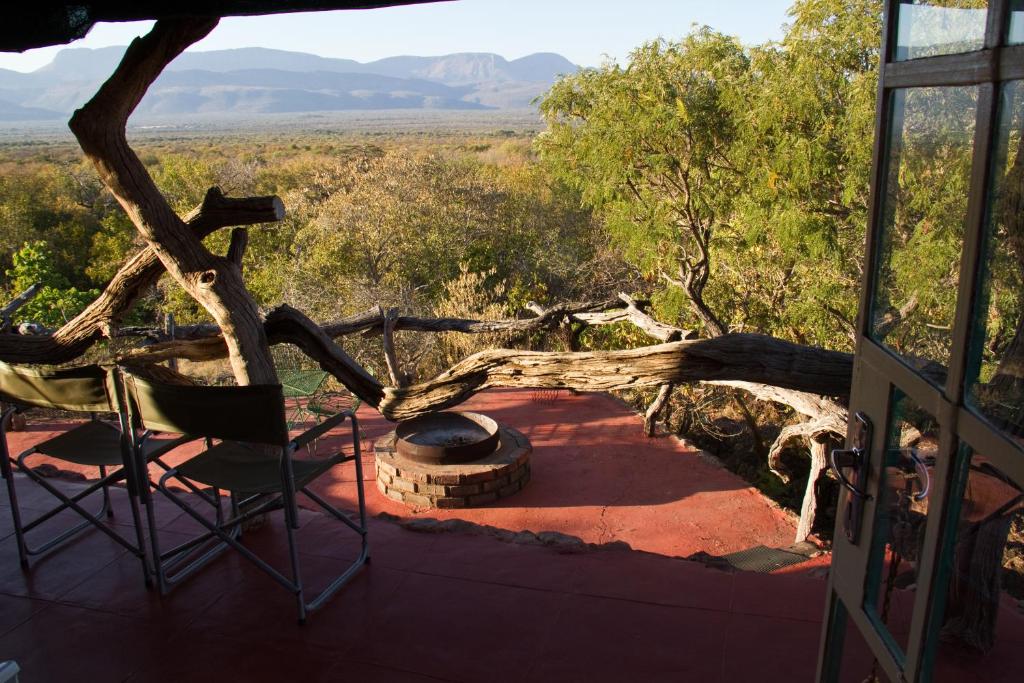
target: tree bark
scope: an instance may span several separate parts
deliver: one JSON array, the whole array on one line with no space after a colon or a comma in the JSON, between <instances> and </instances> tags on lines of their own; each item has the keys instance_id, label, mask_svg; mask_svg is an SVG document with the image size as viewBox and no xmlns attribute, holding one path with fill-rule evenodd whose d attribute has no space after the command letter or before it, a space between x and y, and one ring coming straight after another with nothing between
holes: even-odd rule
<instances>
[{"instance_id":1,"label":"tree bark","mask_svg":"<svg viewBox=\"0 0 1024 683\"><path fill-rule=\"evenodd\" d=\"M111 192L172 277L213 316L223 332L235 378L239 384L276 383L276 374L259 310L244 286L239 266L228 258L213 255L171 208L128 143L125 132L127 120L150 86L169 63L190 45L205 37L219 22L216 18L183 17L158 21L149 34L132 42L114 73L101 87L93 98L73 114L69 124L86 156L95 166L102 181Z\"/></svg>"},{"instance_id":2,"label":"tree bark","mask_svg":"<svg viewBox=\"0 0 1024 683\"><path fill-rule=\"evenodd\" d=\"M621 351L575 353L517 351L504 349L483 351L468 357L434 379L404 388L386 387L379 409L387 418L398 420L458 404L473 394L490 387L572 388L585 391L607 391L680 382L746 380L805 392L818 391L836 396L848 396L852 371L852 355L794 344L763 335L731 334L719 338L681 341Z\"/></svg>"},{"instance_id":3,"label":"tree bark","mask_svg":"<svg viewBox=\"0 0 1024 683\"><path fill-rule=\"evenodd\" d=\"M816 518L817 504L816 484L822 472L827 467L827 456L828 446L827 439L811 438L809 442L810 452L810 465L807 483L802 503L800 517L795 537L795 544L806 540L811 533Z\"/></svg>"},{"instance_id":4,"label":"tree bark","mask_svg":"<svg viewBox=\"0 0 1024 683\"><path fill-rule=\"evenodd\" d=\"M644 417L644 432L647 437L653 437L655 434L657 421L659 417L671 396L674 386L671 382L661 385L657 395L648 408Z\"/></svg>"},{"instance_id":5,"label":"tree bark","mask_svg":"<svg viewBox=\"0 0 1024 683\"><path fill-rule=\"evenodd\" d=\"M378 406L383 397L383 386L353 359L318 326L301 312L283 304L270 312L267 317L268 338L273 343L290 343L298 347L308 356L318 361L322 369L335 377L355 395L372 406Z\"/></svg>"},{"instance_id":6,"label":"tree bark","mask_svg":"<svg viewBox=\"0 0 1024 683\"><path fill-rule=\"evenodd\" d=\"M407 379L401 369L394 343L394 329L396 320L398 316L398 308L393 308L388 310L384 316L384 320L382 328L382 341L383 351L387 368L393 385L400 387L408 385Z\"/></svg>"},{"instance_id":7,"label":"tree bark","mask_svg":"<svg viewBox=\"0 0 1024 683\"><path fill-rule=\"evenodd\" d=\"M695 331L685 330L667 325L654 319L641 310L636 300L624 293L620 293L619 298L626 304L625 315L631 322L652 338L667 342L683 339L694 339L698 336Z\"/></svg>"}]
</instances>

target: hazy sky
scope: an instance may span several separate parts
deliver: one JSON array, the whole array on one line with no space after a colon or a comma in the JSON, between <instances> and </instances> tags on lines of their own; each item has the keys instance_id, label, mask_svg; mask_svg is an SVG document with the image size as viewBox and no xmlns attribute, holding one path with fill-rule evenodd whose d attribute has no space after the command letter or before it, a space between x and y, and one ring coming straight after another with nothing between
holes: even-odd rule
<instances>
[{"instance_id":1,"label":"hazy sky","mask_svg":"<svg viewBox=\"0 0 1024 683\"><path fill-rule=\"evenodd\" d=\"M309 52L323 56L352 58L363 62L394 55L437 55L458 52L494 52L511 59L537 52L558 52L581 66L597 66L606 54L621 61L641 42L658 37L677 38L688 32L692 24L704 24L738 37L747 45L781 38L787 10L793 0L460 0L418 6L224 19L209 37L195 46L195 51L253 46ZM76 47L123 45L150 27L150 21L118 24L97 24L86 38L71 44ZM28 72L48 63L61 46L16 53L0 53L0 67Z\"/></svg>"}]
</instances>

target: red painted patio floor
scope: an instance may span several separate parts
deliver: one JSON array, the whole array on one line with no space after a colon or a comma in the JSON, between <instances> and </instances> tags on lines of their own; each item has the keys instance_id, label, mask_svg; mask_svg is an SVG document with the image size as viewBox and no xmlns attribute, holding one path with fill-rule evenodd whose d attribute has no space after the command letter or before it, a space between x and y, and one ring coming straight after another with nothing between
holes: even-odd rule
<instances>
[{"instance_id":1,"label":"red painted patio floor","mask_svg":"<svg viewBox=\"0 0 1024 683\"><path fill-rule=\"evenodd\" d=\"M671 439L649 440L640 435L640 419L606 396L561 394L553 403L531 401L529 392L489 391L468 404L523 431L535 445L532 480L521 493L493 507L447 513L406 511L367 486L370 510L410 518L431 516L467 520L459 532L417 532L377 517L370 522L371 563L303 627L296 625L293 598L240 556L228 553L166 598L143 588L138 561L97 531L86 532L68 548L37 560L28 574L18 567L7 498L0 495L0 659L16 659L24 681L440 681L480 682L812 681L825 591L820 568L827 558L772 574L722 571L676 557L699 550L719 554L755 545L785 546L792 541L793 522L748 486ZM322 515L303 511L299 540L308 589L324 585L357 550L353 534ZM947 680L1019 680L1024 618L1009 609L1000 611L1002 634L994 669L981 673L970 664ZM622 541L631 544L569 553L570 546L525 545L498 540L483 524L512 530L559 531L591 543ZM262 529L247 534L246 544L284 567L285 540L279 513ZM165 543L184 538L195 526L167 501L158 501L159 524ZM353 507L354 465L339 469L322 489L342 507ZM50 503L40 488L20 475L15 479L20 502L30 515ZM13 445L24 447L62 427L38 422L27 431L12 434ZM372 439L390 429L383 420L364 409L364 429ZM845 653L859 665L852 680L863 680L871 660L855 645ZM129 530L124 491L117 489L115 524ZM51 480L71 491L83 484L63 479ZM51 522L58 528L74 519L65 512ZM368 455L365 476L373 481L372 456Z\"/></svg>"},{"instance_id":2,"label":"red painted patio floor","mask_svg":"<svg viewBox=\"0 0 1024 683\"><path fill-rule=\"evenodd\" d=\"M369 534L373 562L302 627L295 624L293 598L240 557L230 552L166 598L144 589L138 561L100 533L89 531L65 549L37 560L28 574L18 567L7 496L0 496L0 660L15 659L22 668L22 681L487 681L812 681L824 603L825 581L806 565L771 575L724 572L675 557L699 550L719 554L758 544L789 545L793 522L741 481L670 439L645 440L637 417L607 396L562 394L552 403L533 402L529 392L491 391L468 404L524 431L534 444L533 479L523 492L493 507L447 513L408 511L380 495L372 484L372 455L365 471L370 510L407 517L459 518L471 522L458 532L423 533L374 517ZM317 513L303 512L299 541L309 590L323 585L356 550L354 535ZM594 543L625 541L631 545L569 553L555 547L507 542L473 524L513 530L558 531ZM278 514L267 526L246 536L246 543L283 568L287 556ZM342 507L353 508L354 466L339 469L321 488ZM184 514L163 500L157 508L165 543L194 530ZM17 485L21 504L31 515L49 502L44 492L19 474ZM37 424L13 437L23 446L47 436L60 425ZM369 439L387 432L388 424L363 409L363 427ZM114 524L126 525L129 519L122 491L116 490ZM59 486L73 491L82 484L55 479ZM65 512L53 524L59 528L73 519Z\"/></svg>"},{"instance_id":3,"label":"red painted patio floor","mask_svg":"<svg viewBox=\"0 0 1024 683\"><path fill-rule=\"evenodd\" d=\"M22 681L488 681L791 681L812 679L825 581L799 576L727 573L692 562L618 548L569 554L543 546L508 543L481 534L412 532L380 519L371 521L372 563L303 626L296 625L292 597L238 555L225 555L170 595L162 598L142 586L139 562L99 533L87 532L70 547L38 560L27 575L18 566L7 508L0 511L0 659L15 659L22 669ZM357 550L353 535L317 513L305 513L299 534L303 565L311 589L319 587ZM245 542L285 567L284 535L276 516L271 524L248 535ZM191 524L162 503L161 535L181 539ZM21 476L16 480L22 506L34 512L47 503L44 493ZM127 518L123 492L116 491L117 525ZM70 491L80 485L61 482Z\"/></svg>"},{"instance_id":4,"label":"red painted patio floor","mask_svg":"<svg viewBox=\"0 0 1024 683\"><path fill-rule=\"evenodd\" d=\"M87 532L69 548L38 560L27 575L18 567L6 495L0 497L0 657L19 661L23 681L261 681L265 680L382 681L665 681L810 680L813 674L826 582L798 572L788 575L728 573L672 557L703 550L717 555L758 544L787 545L792 541L793 521L743 482L672 439L645 439L637 416L607 396L560 394L554 402L534 402L529 391L488 391L467 404L523 431L534 445L532 481L521 493L487 508L449 512L409 510L380 495L373 485L372 452L365 450L368 510L407 517L455 518L509 530L556 531L593 543L624 541L633 546L569 553L548 546L510 543L481 532L422 533L374 517L370 530L372 563L304 626L296 625L291 597L240 557L228 554L166 598L143 588L138 561L99 533ZM309 511L298 534L311 589L325 581L356 548L351 533ZM343 508L354 508L354 466L342 467L319 487ZM285 558L283 532L276 520L246 538L280 563ZM64 425L33 422L27 431L11 435L15 449L47 437ZM190 530L190 522L162 503L161 533L173 539ZM22 506L33 512L47 503L45 493L21 476L17 483ZM391 425L365 408L359 412L368 441L387 432ZM119 525L129 523L121 491L116 491ZM69 490L81 484L53 479Z\"/></svg>"},{"instance_id":5,"label":"red painted patio floor","mask_svg":"<svg viewBox=\"0 0 1024 683\"><path fill-rule=\"evenodd\" d=\"M792 544L795 533L795 517L782 511L749 484L673 438L648 439L642 434L640 417L608 395L559 393L554 401L535 401L530 390L490 390L478 395L459 408L482 412L525 433L533 445L531 482L520 492L489 506L468 510L413 510L380 494L374 485L372 442L395 427L365 405L358 412L364 437L363 460L369 511L413 518L459 519L516 531L557 531L590 543L625 542L635 549L682 558L698 551L719 555L761 544L778 548ZM355 466L349 462L319 479L315 489L340 505L355 508ZM10 434L13 452L61 432L67 424L36 422L27 431ZM320 444L324 451L343 442L337 436ZM62 470L74 467L54 461ZM86 468L77 468L88 476L95 474ZM168 458L173 463L185 456Z\"/></svg>"}]
</instances>

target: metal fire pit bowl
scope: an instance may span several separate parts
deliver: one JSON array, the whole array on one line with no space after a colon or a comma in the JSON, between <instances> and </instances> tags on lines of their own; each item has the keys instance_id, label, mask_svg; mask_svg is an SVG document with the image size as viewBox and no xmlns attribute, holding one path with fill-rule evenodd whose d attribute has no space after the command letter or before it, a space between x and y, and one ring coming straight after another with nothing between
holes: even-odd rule
<instances>
[{"instance_id":1,"label":"metal fire pit bowl","mask_svg":"<svg viewBox=\"0 0 1024 683\"><path fill-rule=\"evenodd\" d=\"M482 458L494 452L499 444L499 426L493 419L479 413L447 411L426 414L400 423L396 430L396 450L402 456L419 463L440 465L466 462Z\"/></svg>"}]
</instances>

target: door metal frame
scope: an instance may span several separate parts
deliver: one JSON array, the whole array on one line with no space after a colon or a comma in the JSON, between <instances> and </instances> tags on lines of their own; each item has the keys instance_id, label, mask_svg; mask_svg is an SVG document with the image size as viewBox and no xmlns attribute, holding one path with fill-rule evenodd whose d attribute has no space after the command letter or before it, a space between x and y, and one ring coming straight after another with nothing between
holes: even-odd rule
<instances>
[{"instance_id":1,"label":"door metal frame","mask_svg":"<svg viewBox=\"0 0 1024 683\"><path fill-rule=\"evenodd\" d=\"M869 198L869 216L851 397L851 413L863 406L875 415L889 415L893 388L897 388L938 420L940 456L934 473L928 519L918 565L919 571L907 649L903 658L894 653L863 607L879 496L865 503L864 524L859 545L849 544L837 523L823 632L820 640L817 681L835 680L839 674L846 621L860 632L885 675L892 681L930 680L932 663L925 649L940 627L948 578L942 568L955 539L963 476L961 442L982 453L995 466L1018 482L1024 482L1024 450L963 403L972 325L980 299L986 243L990 173L1002 82L1024 78L1024 46L1005 46L1010 16L1010 0L989 0L983 48L973 52L894 62L899 0L884 1L881 58ZM871 310L881 245L893 95L902 88L978 85L974 144L951 351L945 385L935 386L871 337ZM868 491L877 491L882 469L882 454L891 425L875 424ZM850 493L843 491L838 504L842 510ZM846 442L852 438L852 424Z\"/></svg>"}]
</instances>

